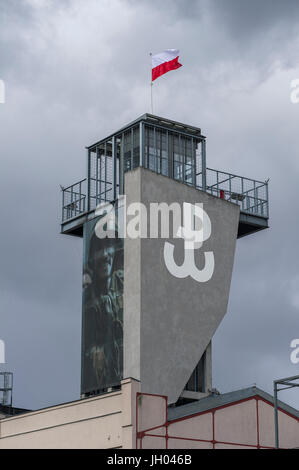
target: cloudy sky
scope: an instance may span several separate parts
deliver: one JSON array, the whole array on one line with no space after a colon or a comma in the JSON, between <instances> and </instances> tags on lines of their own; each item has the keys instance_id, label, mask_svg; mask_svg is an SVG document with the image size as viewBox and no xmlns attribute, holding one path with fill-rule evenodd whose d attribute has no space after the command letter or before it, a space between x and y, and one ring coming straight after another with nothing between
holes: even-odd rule
<instances>
[{"instance_id":1,"label":"cloudy sky","mask_svg":"<svg viewBox=\"0 0 299 470\"><path fill-rule=\"evenodd\" d=\"M6 342L6 364L0 369L14 372L14 405L34 409L78 398L80 391L80 361L82 240L60 235L61 196L58 185L70 185L85 176L85 146L107 135L150 109L149 90L149 52L157 53L166 48L180 48L183 67L159 79L154 86L155 114L199 126L207 137L207 158L209 166L260 180L270 179L270 229L238 241L228 313L215 335L213 350L214 386L223 392L256 384L271 393L273 379L299 374L299 366L290 362L290 342L299 336L298 200L299 196L299 106L290 102L290 81L299 77L299 0L158 0L0 0L0 77L6 84L6 104L0 104L0 214L1 225L0 262L0 338ZM282 393L280 398L299 408L299 394L292 391Z\"/></svg>"}]
</instances>

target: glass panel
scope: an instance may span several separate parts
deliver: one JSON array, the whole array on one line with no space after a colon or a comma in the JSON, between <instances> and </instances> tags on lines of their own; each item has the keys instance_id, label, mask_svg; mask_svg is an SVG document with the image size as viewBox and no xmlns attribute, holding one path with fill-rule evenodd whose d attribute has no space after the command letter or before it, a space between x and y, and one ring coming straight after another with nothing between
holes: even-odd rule
<instances>
[{"instance_id":1,"label":"glass panel","mask_svg":"<svg viewBox=\"0 0 299 470\"><path fill-rule=\"evenodd\" d=\"M131 169L131 131L127 131L124 135L124 172L125 172Z\"/></svg>"},{"instance_id":2,"label":"glass panel","mask_svg":"<svg viewBox=\"0 0 299 470\"><path fill-rule=\"evenodd\" d=\"M184 182L190 185L195 184L195 157L196 141L192 142L192 138L181 134L168 131L152 126L145 125L145 146L144 150L145 156L145 167L157 173L172 177L177 180Z\"/></svg>"},{"instance_id":3,"label":"glass panel","mask_svg":"<svg viewBox=\"0 0 299 470\"><path fill-rule=\"evenodd\" d=\"M195 177L196 181L196 186L198 189L202 189L202 142L200 141L195 141L195 139L194 138L194 143L196 158L196 173Z\"/></svg>"},{"instance_id":4,"label":"glass panel","mask_svg":"<svg viewBox=\"0 0 299 470\"><path fill-rule=\"evenodd\" d=\"M161 154L160 152L161 158L161 165L160 163L161 173L164 175L168 176L168 163L167 144L167 135L166 131L162 131L161 134Z\"/></svg>"},{"instance_id":5,"label":"glass panel","mask_svg":"<svg viewBox=\"0 0 299 470\"><path fill-rule=\"evenodd\" d=\"M175 134L174 136L173 134L173 150L174 168L173 166L174 172L174 179L180 180L180 182L183 178L183 161L182 156L180 152L180 141L179 136Z\"/></svg>"},{"instance_id":6,"label":"glass panel","mask_svg":"<svg viewBox=\"0 0 299 470\"><path fill-rule=\"evenodd\" d=\"M192 139L190 138L185 138L184 141L184 145L185 165L185 182L188 184L193 184L195 180L194 175L194 162L195 160L194 155L192 151Z\"/></svg>"},{"instance_id":7,"label":"glass panel","mask_svg":"<svg viewBox=\"0 0 299 470\"><path fill-rule=\"evenodd\" d=\"M146 162L147 166L150 170L155 171L155 159L154 138L154 129L151 127L146 127L147 138L146 140L147 144L146 149Z\"/></svg>"},{"instance_id":8,"label":"glass panel","mask_svg":"<svg viewBox=\"0 0 299 470\"><path fill-rule=\"evenodd\" d=\"M186 385L185 390L204 393L205 391L205 378L204 380L205 373L205 369L206 353L204 353Z\"/></svg>"},{"instance_id":9,"label":"glass panel","mask_svg":"<svg viewBox=\"0 0 299 470\"><path fill-rule=\"evenodd\" d=\"M133 131L133 168L135 168L139 166L140 164L140 146L139 131L139 127L135 127Z\"/></svg>"}]
</instances>

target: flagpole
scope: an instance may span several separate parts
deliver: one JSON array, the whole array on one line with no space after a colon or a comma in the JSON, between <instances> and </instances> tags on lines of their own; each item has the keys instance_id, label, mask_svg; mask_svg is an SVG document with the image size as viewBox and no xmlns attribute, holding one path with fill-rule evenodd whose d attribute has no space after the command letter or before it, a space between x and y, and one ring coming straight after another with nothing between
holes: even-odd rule
<instances>
[{"instance_id":1,"label":"flagpole","mask_svg":"<svg viewBox=\"0 0 299 470\"><path fill-rule=\"evenodd\" d=\"M151 63L150 66L151 64L150 70L151 82L150 87L151 85L151 114L153 114L153 89L152 72L152 61L151 59ZM152 58L152 53L150 53L150 58Z\"/></svg>"}]
</instances>

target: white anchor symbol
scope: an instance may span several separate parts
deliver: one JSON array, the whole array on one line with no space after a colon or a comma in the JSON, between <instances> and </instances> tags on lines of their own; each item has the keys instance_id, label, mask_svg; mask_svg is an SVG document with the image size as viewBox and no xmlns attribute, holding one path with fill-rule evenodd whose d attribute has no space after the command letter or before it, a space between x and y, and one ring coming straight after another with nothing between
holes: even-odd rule
<instances>
[{"instance_id":1,"label":"white anchor symbol","mask_svg":"<svg viewBox=\"0 0 299 470\"><path fill-rule=\"evenodd\" d=\"M204 210L201 204L193 205L189 203L184 203L183 207L184 221L184 226L179 227L177 234L177 237L184 239L184 252L185 256L182 265L178 266L174 260L174 245L168 242L165 242L164 249L164 258L165 264L169 272L174 276L178 278L185 278L189 276L198 282L206 282L210 280L213 274L215 265L214 254L212 251L204 252L205 261L205 265L203 269L198 269L195 263L194 250L202 247L204 241L206 241L211 236L211 222L209 216ZM197 230L193 230L194 222L196 227L196 216L201 223L201 228Z\"/></svg>"}]
</instances>

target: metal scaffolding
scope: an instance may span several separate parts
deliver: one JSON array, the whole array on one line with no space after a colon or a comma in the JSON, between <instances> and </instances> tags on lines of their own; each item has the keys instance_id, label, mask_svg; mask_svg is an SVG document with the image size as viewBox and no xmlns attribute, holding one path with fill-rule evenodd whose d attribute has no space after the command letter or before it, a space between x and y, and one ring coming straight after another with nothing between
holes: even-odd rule
<instances>
[{"instance_id":1,"label":"metal scaffolding","mask_svg":"<svg viewBox=\"0 0 299 470\"><path fill-rule=\"evenodd\" d=\"M0 372L0 392L2 396L0 394L0 403L1 405L10 407L12 406L12 402L13 380L13 373L9 372Z\"/></svg>"},{"instance_id":2,"label":"metal scaffolding","mask_svg":"<svg viewBox=\"0 0 299 470\"><path fill-rule=\"evenodd\" d=\"M295 376L282 379L278 379L273 382L274 386L274 410L275 432L275 448L278 449L279 447L279 434L278 413L278 392L281 391L292 388L299 387L299 383L294 382L298 380L299 380L299 375ZM279 385L283 386L283 388L278 388Z\"/></svg>"},{"instance_id":3,"label":"metal scaffolding","mask_svg":"<svg viewBox=\"0 0 299 470\"><path fill-rule=\"evenodd\" d=\"M269 215L268 181L259 181L206 167L206 137L201 133L201 129L152 115L146 114L111 135L87 147L87 177L70 186L62 188L62 218L63 232L66 223L77 220L95 209L99 203L115 201L119 194L125 194L125 173L137 167L145 168L188 185L217 197L239 205L245 227L244 232L248 232L245 224L251 224L258 229L267 227Z\"/></svg>"}]
</instances>

